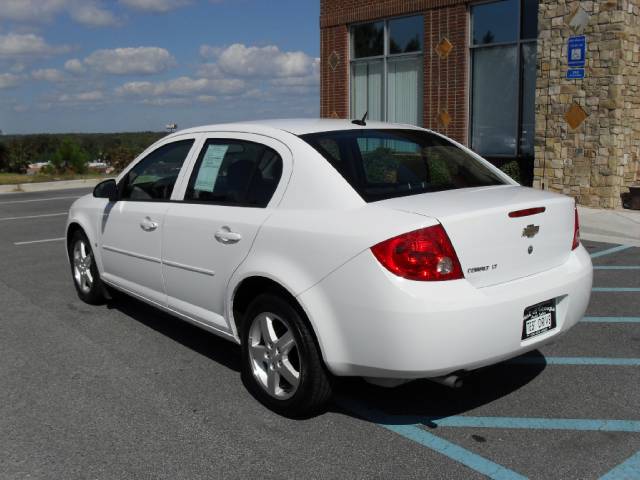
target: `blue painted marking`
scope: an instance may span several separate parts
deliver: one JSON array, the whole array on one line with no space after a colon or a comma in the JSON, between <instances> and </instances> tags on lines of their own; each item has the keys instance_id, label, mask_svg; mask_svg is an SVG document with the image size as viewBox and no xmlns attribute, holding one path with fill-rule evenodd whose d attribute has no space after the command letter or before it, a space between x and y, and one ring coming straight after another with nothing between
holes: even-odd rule
<instances>
[{"instance_id":1,"label":"blue painted marking","mask_svg":"<svg viewBox=\"0 0 640 480\"><path fill-rule=\"evenodd\" d=\"M640 323L640 317L602 317L592 316L590 317L583 317L581 322L594 323Z\"/></svg>"},{"instance_id":2,"label":"blue painted marking","mask_svg":"<svg viewBox=\"0 0 640 480\"><path fill-rule=\"evenodd\" d=\"M640 292L640 288L638 287L595 287L591 289L594 292Z\"/></svg>"},{"instance_id":3,"label":"blue painted marking","mask_svg":"<svg viewBox=\"0 0 640 480\"><path fill-rule=\"evenodd\" d=\"M445 418L429 420L430 422L442 427L490 428L509 429L561 430L586 431L627 432L636 433L640 432L640 421L591 419L534 418L504 417L450 416Z\"/></svg>"},{"instance_id":4,"label":"blue painted marking","mask_svg":"<svg viewBox=\"0 0 640 480\"><path fill-rule=\"evenodd\" d=\"M502 480L527 480L523 476L453 443L443 439L425 430L420 424L425 418L421 416L395 415L389 415L369 407L346 397L339 397L335 398L337 404L361 417L403 437L435 451L476 471L493 479Z\"/></svg>"},{"instance_id":5,"label":"blue painted marking","mask_svg":"<svg viewBox=\"0 0 640 480\"><path fill-rule=\"evenodd\" d=\"M613 265L609 266L603 266L597 265L599 266L593 266L594 271L595 270L640 270L640 266L617 266Z\"/></svg>"},{"instance_id":6,"label":"blue painted marking","mask_svg":"<svg viewBox=\"0 0 640 480\"><path fill-rule=\"evenodd\" d=\"M525 477L517 473L478 455L457 445L432 434L422 428L415 425L406 425L378 424L381 426L393 432L442 454L472 469L493 479L500 480L525 480Z\"/></svg>"},{"instance_id":7,"label":"blue painted marking","mask_svg":"<svg viewBox=\"0 0 640 480\"><path fill-rule=\"evenodd\" d=\"M616 467L600 478L600 480L640 480L640 452L637 453Z\"/></svg>"},{"instance_id":8,"label":"blue painted marking","mask_svg":"<svg viewBox=\"0 0 640 480\"><path fill-rule=\"evenodd\" d=\"M618 246L609 248L601 251L595 252L590 254L591 258L598 258L607 255L615 253L634 247L625 245L620 245Z\"/></svg>"},{"instance_id":9,"label":"blue painted marking","mask_svg":"<svg viewBox=\"0 0 640 480\"><path fill-rule=\"evenodd\" d=\"M518 357L507 361L508 363L520 365L542 365L546 364L551 365L581 365L604 366L640 366L640 358L614 358L592 357L526 357Z\"/></svg>"}]
</instances>

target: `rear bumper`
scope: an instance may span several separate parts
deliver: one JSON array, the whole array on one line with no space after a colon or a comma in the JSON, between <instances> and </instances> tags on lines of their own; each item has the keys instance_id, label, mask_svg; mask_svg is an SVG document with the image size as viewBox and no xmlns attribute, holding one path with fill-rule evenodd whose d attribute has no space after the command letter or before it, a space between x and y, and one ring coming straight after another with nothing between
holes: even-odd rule
<instances>
[{"instance_id":1,"label":"rear bumper","mask_svg":"<svg viewBox=\"0 0 640 480\"><path fill-rule=\"evenodd\" d=\"M589 302L592 282L592 266L588 252L581 246L572 252L567 262L548 271L491 287L475 288L465 280L442 282L416 282L399 278L384 269L367 250L299 296L299 300L307 312L317 334L327 368L336 375L407 379L439 376L460 370L470 370L493 364L540 347L562 335L582 318ZM556 328L532 339L521 341L524 308L551 299L557 299Z\"/></svg>"}]
</instances>

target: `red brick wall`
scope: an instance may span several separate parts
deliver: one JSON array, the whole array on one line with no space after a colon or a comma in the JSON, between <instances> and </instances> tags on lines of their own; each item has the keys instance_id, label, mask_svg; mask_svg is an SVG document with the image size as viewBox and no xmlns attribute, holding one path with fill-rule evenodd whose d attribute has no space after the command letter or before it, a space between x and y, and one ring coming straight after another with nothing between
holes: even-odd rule
<instances>
[{"instance_id":1,"label":"red brick wall","mask_svg":"<svg viewBox=\"0 0 640 480\"><path fill-rule=\"evenodd\" d=\"M424 56L424 69L425 75L423 121L423 126L440 132L462 143L467 144L468 96L468 39L467 28L468 18L466 5L457 5L452 7L428 10L424 14L425 47ZM443 59L437 54L435 49L443 38L447 38L454 46L447 58ZM448 113L451 122L446 126L441 123L439 116L444 110Z\"/></svg>"},{"instance_id":2,"label":"red brick wall","mask_svg":"<svg viewBox=\"0 0 640 480\"><path fill-rule=\"evenodd\" d=\"M321 117L349 117L349 24L358 22L409 14L422 14L424 18L424 86L423 125L443 133L465 144L467 140L468 106L468 79L467 0L321 0ZM453 49L446 59L441 59L434 49L444 36L453 44ZM335 72L329 65L329 57L334 50L341 57ZM450 123L445 127L439 120L439 114L445 110L449 113Z\"/></svg>"},{"instance_id":3,"label":"red brick wall","mask_svg":"<svg viewBox=\"0 0 640 480\"><path fill-rule=\"evenodd\" d=\"M320 71L321 77L321 117L330 118L347 118L349 114L349 55L348 51L349 45L348 27L343 25L321 29L321 67ZM337 65L334 70L330 64L330 57L334 51L337 55Z\"/></svg>"}]
</instances>

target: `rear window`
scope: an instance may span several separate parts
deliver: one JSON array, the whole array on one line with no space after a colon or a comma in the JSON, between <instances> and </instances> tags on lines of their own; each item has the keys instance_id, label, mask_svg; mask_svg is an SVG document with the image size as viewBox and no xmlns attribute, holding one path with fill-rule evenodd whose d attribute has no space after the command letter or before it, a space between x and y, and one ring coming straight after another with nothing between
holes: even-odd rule
<instances>
[{"instance_id":1,"label":"rear window","mask_svg":"<svg viewBox=\"0 0 640 480\"><path fill-rule=\"evenodd\" d=\"M363 129L359 130L334 131L302 135L301 138L311 145L331 163L365 201L370 202L391 198L429 192L505 184L505 181L480 162L446 139L425 131L392 129Z\"/></svg>"}]
</instances>

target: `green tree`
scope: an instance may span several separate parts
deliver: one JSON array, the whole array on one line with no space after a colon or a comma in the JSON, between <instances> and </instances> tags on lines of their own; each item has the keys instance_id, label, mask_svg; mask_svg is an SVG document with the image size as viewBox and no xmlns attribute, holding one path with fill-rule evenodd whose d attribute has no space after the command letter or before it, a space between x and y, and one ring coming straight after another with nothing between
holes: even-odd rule
<instances>
[{"instance_id":1,"label":"green tree","mask_svg":"<svg viewBox=\"0 0 640 480\"><path fill-rule=\"evenodd\" d=\"M85 173L87 170L87 165L89 160L89 156L86 151L82 149L78 143L68 138L62 140L61 144L51 158L51 162L55 170L60 173L70 170L76 173Z\"/></svg>"},{"instance_id":2,"label":"green tree","mask_svg":"<svg viewBox=\"0 0 640 480\"><path fill-rule=\"evenodd\" d=\"M118 172L122 171L140 152L140 149L135 149L131 147L122 145L116 145L108 148L104 153L104 160Z\"/></svg>"}]
</instances>

